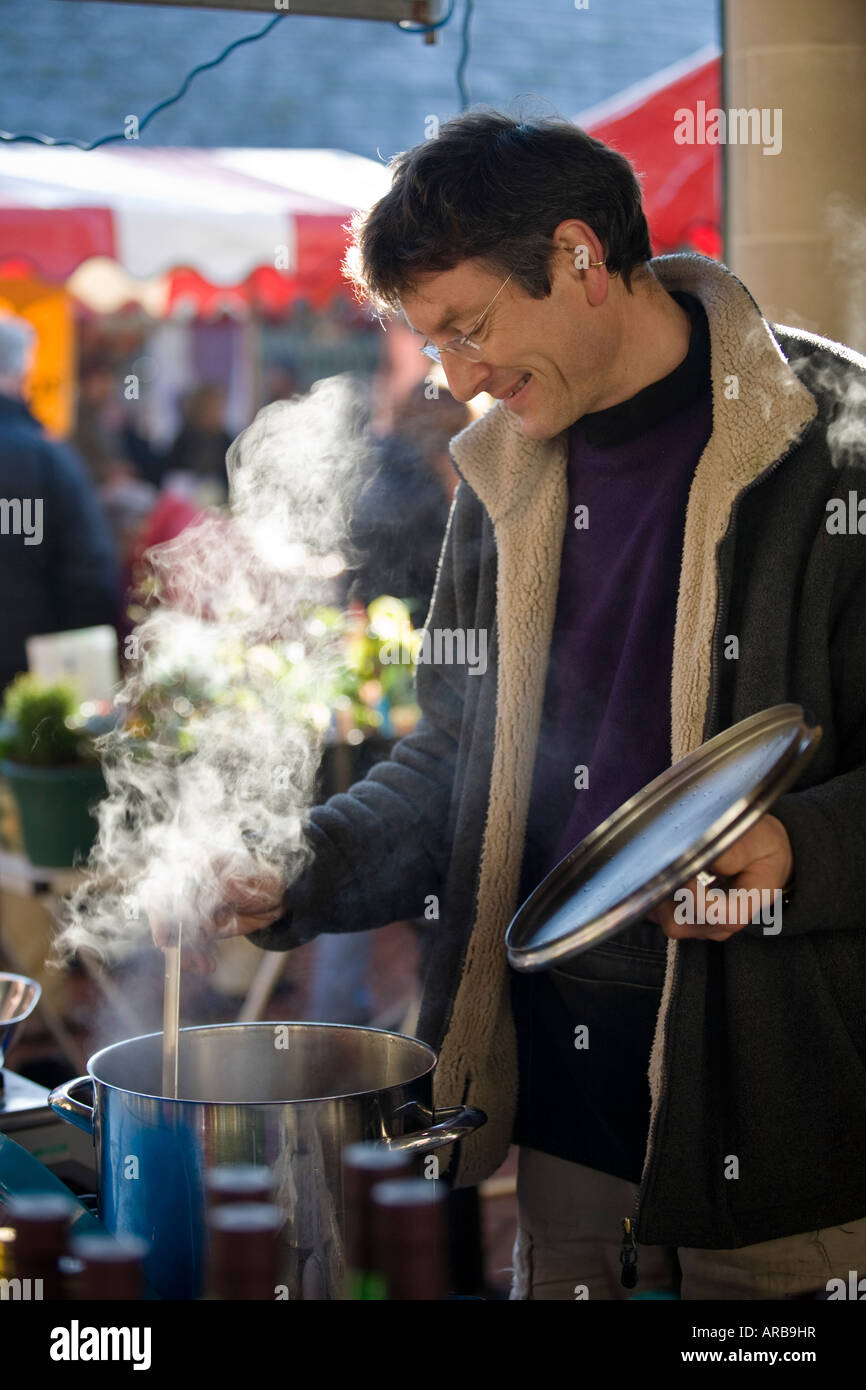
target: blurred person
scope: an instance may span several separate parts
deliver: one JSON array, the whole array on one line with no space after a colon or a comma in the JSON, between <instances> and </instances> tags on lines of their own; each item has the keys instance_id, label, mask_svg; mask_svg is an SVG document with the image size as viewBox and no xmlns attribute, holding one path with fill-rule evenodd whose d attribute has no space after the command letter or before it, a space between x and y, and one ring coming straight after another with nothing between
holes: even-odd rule
<instances>
[{"instance_id":1,"label":"blurred person","mask_svg":"<svg viewBox=\"0 0 866 1390\"><path fill-rule=\"evenodd\" d=\"M429 386L420 382L396 409L392 434L381 440L373 456L373 474L362 487L351 523L350 544L359 561L347 572L348 598L367 604L380 595L392 595L407 602L416 627L424 621L431 596L442 542L457 478L448 449L450 439L470 423L471 416L466 404L455 401L445 387L428 399Z\"/></svg>"},{"instance_id":2,"label":"blurred person","mask_svg":"<svg viewBox=\"0 0 866 1390\"><path fill-rule=\"evenodd\" d=\"M117 622L119 614L118 562L93 484L76 452L69 446L51 439L29 410L23 394L37 335L27 322L14 316L0 316L0 507L3 511L0 538L0 606L4 615L0 647L0 691L20 672L27 669L25 642L29 636Z\"/></svg>"},{"instance_id":3,"label":"blurred person","mask_svg":"<svg viewBox=\"0 0 866 1390\"><path fill-rule=\"evenodd\" d=\"M187 586L180 586L170 568L164 569L157 584L150 551L164 546L203 518L203 506L187 491L179 490L169 482L156 496L154 504L136 527L128 549L126 631L141 619L157 595L160 602L166 602L194 611L199 611L202 595ZM161 557L165 565L164 551Z\"/></svg>"},{"instance_id":4,"label":"blurred person","mask_svg":"<svg viewBox=\"0 0 866 1390\"><path fill-rule=\"evenodd\" d=\"M367 930L436 904L436 933L416 1033L438 1052L434 1103L479 1105L489 1123L442 1155L456 1186L481 1182L519 1145L513 1299L629 1299L632 1288L695 1300L822 1298L866 1269L866 1011L866 538L862 523L864 358L842 344L767 320L747 289L725 265L695 253L653 257L638 179L625 157L567 121L472 110L394 161L392 189L357 223L355 278L376 306L413 326L423 355L440 360L456 400L493 395L493 408L450 443L460 477L442 553L427 631L489 635L484 671L446 653L417 665L418 725L363 781L308 813L312 863L294 883L250 860L221 875L223 903L191 957L207 958L210 935L244 933L265 950L288 950L325 932ZM710 867L739 895L715 917L680 917L671 898L625 931L546 971L511 973L503 938L517 906L566 852L671 763L749 715L786 701L806 707L824 736L800 779ZM750 894L781 903L781 920L767 933Z\"/></svg>"},{"instance_id":5,"label":"blurred person","mask_svg":"<svg viewBox=\"0 0 866 1390\"><path fill-rule=\"evenodd\" d=\"M154 486L140 477L131 464L114 466L108 478L98 489L99 502L111 533L118 559L121 591L125 601L119 627L120 636L125 637L132 627L125 604L135 597L136 571L141 545L141 538L157 505L160 494Z\"/></svg>"},{"instance_id":6,"label":"blurred person","mask_svg":"<svg viewBox=\"0 0 866 1390\"><path fill-rule=\"evenodd\" d=\"M228 494L228 480L226 464L226 453L233 439L225 428L224 417L226 400L224 388L215 383L202 383L190 391L183 400L183 424L162 462L160 482L172 474L189 474L198 479L216 483L223 497Z\"/></svg>"},{"instance_id":7,"label":"blurred person","mask_svg":"<svg viewBox=\"0 0 866 1390\"><path fill-rule=\"evenodd\" d=\"M263 406L278 400L290 399L299 393L300 389L299 373L293 360L286 356L282 356L267 367L264 373L262 400Z\"/></svg>"},{"instance_id":8,"label":"blurred person","mask_svg":"<svg viewBox=\"0 0 866 1390\"><path fill-rule=\"evenodd\" d=\"M84 357L79 368L76 425L71 442L84 462L93 481L98 484L107 481L112 472L126 457L121 410L117 398L117 376L113 365L105 356L93 355Z\"/></svg>"},{"instance_id":9,"label":"blurred person","mask_svg":"<svg viewBox=\"0 0 866 1390\"><path fill-rule=\"evenodd\" d=\"M100 486L121 482L132 474L152 483L159 470L158 455L147 439L136 429L122 401L118 367L105 353L92 353L84 356L79 371L76 425L71 442L83 459L93 480Z\"/></svg>"},{"instance_id":10,"label":"blurred person","mask_svg":"<svg viewBox=\"0 0 866 1390\"><path fill-rule=\"evenodd\" d=\"M397 413L419 384L423 383L431 374L431 364L418 354L416 337L402 320L396 319L389 323L383 341L383 349L378 368L373 377L371 389L371 427L377 436L386 437L394 431Z\"/></svg>"}]
</instances>

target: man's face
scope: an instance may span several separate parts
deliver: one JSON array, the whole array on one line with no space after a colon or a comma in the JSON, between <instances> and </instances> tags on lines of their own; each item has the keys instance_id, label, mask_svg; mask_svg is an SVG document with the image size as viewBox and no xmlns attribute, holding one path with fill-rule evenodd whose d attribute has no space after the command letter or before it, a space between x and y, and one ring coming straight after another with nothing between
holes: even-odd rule
<instances>
[{"instance_id":1,"label":"man's face","mask_svg":"<svg viewBox=\"0 0 866 1390\"><path fill-rule=\"evenodd\" d=\"M441 359L451 393L458 401L467 402L484 391L503 401L528 438L544 440L555 436L602 401L621 337L616 313L607 295L592 294L567 251L555 251L551 268L552 290L547 298L533 299L512 278L498 296L476 332L471 330L503 284L503 278L468 260L449 271L426 274L400 303L413 330L439 347L467 332L484 350L478 360L442 350Z\"/></svg>"}]
</instances>

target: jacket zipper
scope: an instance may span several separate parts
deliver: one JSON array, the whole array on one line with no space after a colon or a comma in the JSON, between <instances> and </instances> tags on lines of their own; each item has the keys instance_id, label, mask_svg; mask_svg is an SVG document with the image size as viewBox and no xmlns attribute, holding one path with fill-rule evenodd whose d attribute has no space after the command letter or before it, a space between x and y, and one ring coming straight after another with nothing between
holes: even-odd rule
<instances>
[{"instance_id":1,"label":"jacket zipper","mask_svg":"<svg viewBox=\"0 0 866 1390\"><path fill-rule=\"evenodd\" d=\"M666 1027L658 1103L651 1120L646 1153L641 1180L636 1192L631 1216L622 1219L623 1234L620 1254L622 1287L634 1288L638 1281L636 1233L641 1204L645 1193L654 1152L654 1144L659 1115L666 1097L666 1087L671 1030ZM675 958L670 1000L668 1004L668 1017L672 1014L679 978L679 955Z\"/></svg>"},{"instance_id":2,"label":"jacket zipper","mask_svg":"<svg viewBox=\"0 0 866 1390\"><path fill-rule=\"evenodd\" d=\"M670 1030L666 1027L658 1103L651 1121L642 1175L635 1197L632 1214L621 1219L622 1237L620 1251L621 1283L624 1288L634 1288L638 1281L636 1233L641 1206L646 1190L654 1153L654 1145L659 1116L666 1098L666 1089L670 1043ZM733 501L726 531L717 546L715 562L718 600L712 638L710 702L703 732L703 741L708 738L717 718L720 680L717 654L720 631L724 614L721 600L721 582L719 554L722 545L732 531L742 499L752 490L766 480L798 447L815 422L815 416L804 428L783 454L739 492ZM667 1013L668 1019L672 1016L679 980L679 955L676 956Z\"/></svg>"}]
</instances>

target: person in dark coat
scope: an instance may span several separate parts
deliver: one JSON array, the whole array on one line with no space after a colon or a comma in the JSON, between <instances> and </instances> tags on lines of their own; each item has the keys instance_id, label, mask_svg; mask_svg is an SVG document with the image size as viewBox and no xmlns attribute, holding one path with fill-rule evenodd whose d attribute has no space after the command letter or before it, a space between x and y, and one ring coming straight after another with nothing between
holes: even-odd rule
<instances>
[{"instance_id":1,"label":"person in dark coat","mask_svg":"<svg viewBox=\"0 0 866 1390\"><path fill-rule=\"evenodd\" d=\"M434 585L438 561L457 478L448 451L449 439L472 421L469 408L453 399L445 388L428 398L429 387L421 382L397 412L392 433L380 441L375 458L376 471L361 490L350 536L351 547L357 558L348 575L348 597L366 605L381 595L391 595L407 602L415 625L420 627L426 615Z\"/></svg>"},{"instance_id":2,"label":"person in dark coat","mask_svg":"<svg viewBox=\"0 0 866 1390\"><path fill-rule=\"evenodd\" d=\"M35 635L117 622L119 608L118 568L112 542L93 486L78 455L68 446L50 438L30 411L24 399L24 388L36 334L27 322L14 316L0 316L0 608L4 614L0 645L0 692L8 685L17 673L27 669L26 638Z\"/></svg>"}]
</instances>

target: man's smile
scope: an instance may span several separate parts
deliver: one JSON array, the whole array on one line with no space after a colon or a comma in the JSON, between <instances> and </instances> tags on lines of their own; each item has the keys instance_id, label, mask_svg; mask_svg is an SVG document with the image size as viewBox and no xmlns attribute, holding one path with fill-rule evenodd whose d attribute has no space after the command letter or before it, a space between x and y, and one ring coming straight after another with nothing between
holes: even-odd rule
<instances>
[{"instance_id":1,"label":"man's smile","mask_svg":"<svg viewBox=\"0 0 866 1390\"><path fill-rule=\"evenodd\" d=\"M515 381L505 391L490 393L498 400L502 400L511 405L524 397L526 389L532 377L532 372L526 372Z\"/></svg>"}]
</instances>

